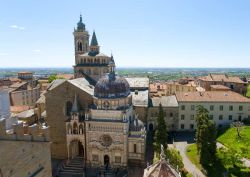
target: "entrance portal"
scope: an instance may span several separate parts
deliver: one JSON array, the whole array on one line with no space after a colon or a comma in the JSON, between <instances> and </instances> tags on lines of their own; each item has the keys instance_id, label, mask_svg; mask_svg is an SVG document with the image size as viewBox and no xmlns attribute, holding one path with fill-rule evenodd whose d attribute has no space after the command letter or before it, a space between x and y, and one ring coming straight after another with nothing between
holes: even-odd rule
<instances>
[{"instance_id":1,"label":"entrance portal","mask_svg":"<svg viewBox=\"0 0 250 177\"><path fill-rule=\"evenodd\" d=\"M78 148L79 156L84 157L84 149L82 143L78 141Z\"/></svg>"},{"instance_id":2,"label":"entrance portal","mask_svg":"<svg viewBox=\"0 0 250 177\"><path fill-rule=\"evenodd\" d=\"M109 166L109 157L110 156L106 155L104 157L104 166Z\"/></svg>"},{"instance_id":3,"label":"entrance portal","mask_svg":"<svg viewBox=\"0 0 250 177\"><path fill-rule=\"evenodd\" d=\"M153 131L153 124L151 122L149 125L149 131Z\"/></svg>"}]
</instances>

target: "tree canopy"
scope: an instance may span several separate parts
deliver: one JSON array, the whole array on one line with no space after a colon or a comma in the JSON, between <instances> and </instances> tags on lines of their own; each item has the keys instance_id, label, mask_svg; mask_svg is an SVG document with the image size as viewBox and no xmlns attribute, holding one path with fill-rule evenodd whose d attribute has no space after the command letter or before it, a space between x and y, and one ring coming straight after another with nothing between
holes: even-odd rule
<instances>
[{"instance_id":1,"label":"tree canopy","mask_svg":"<svg viewBox=\"0 0 250 177\"><path fill-rule=\"evenodd\" d=\"M163 109L161 103L159 106L159 111L157 119L157 124L155 136L155 142L157 147L156 148L157 151L160 151L160 147L161 143L166 149L167 145L167 138L168 136L167 131L167 127L166 123L164 119L164 114Z\"/></svg>"}]
</instances>

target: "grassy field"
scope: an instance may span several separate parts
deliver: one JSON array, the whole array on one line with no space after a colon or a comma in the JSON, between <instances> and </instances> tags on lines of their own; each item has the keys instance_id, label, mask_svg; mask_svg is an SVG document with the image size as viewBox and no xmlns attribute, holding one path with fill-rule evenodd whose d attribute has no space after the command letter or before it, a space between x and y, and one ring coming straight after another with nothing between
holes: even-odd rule
<instances>
[{"instance_id":1,"label":"grassy field","mask_svg":"<svg viewBox=\"0 0 250 177\"><path fill-rule=\"evenodd\" d=\"M193 144L189 146L188 147L186 151L186 153L191 162L197 166L201 171L202 169L202 167L199 161L199 155L197 155L197 148L196 144Z\"/></svg>"},{"instance_id":2,"label":"grassy field","mask_svg":"<svg viewBox=\"0 0 250 177\"><path fill-rule=\"evenodd\" d=\"M221 143L225 145L227 147L235 151L236 151L242 155L242 156L247 158L250 159L250 126L244 126L246 127L242 127L241 134L240 132L241 138L238 137L237 134L236 128L230 128L220 135L217 140Z\"/></svg>"}]
</instances>

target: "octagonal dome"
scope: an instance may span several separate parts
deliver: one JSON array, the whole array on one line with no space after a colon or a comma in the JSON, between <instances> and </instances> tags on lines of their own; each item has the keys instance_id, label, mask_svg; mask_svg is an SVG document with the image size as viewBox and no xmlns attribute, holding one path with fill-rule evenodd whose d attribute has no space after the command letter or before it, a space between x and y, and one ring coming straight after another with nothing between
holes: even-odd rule
<instances>
[{"instance_id":1,"label":"octagonal dome","mask_svg":"<svg viewBox=\"0 0 250 177\"><path fill-rule=\"evenodd\" d=\"M110 74L106 76L99 79L95 86L94 92L94 96L98 98L118 98L127 97L130 93L130 88L129 84L125 78L121 77L115 76L110 73Z\"/></svg>"}]
</instances>

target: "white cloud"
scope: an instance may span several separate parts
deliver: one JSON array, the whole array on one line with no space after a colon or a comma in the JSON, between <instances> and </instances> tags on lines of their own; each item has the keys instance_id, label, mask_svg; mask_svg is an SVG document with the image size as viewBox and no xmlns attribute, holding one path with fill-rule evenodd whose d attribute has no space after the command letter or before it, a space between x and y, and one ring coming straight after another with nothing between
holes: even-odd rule
<instances>
[{"instance_id":1,"label":"white cloud","mask_svg":"<svg viewBox=\"0 0 250 177\"><path fill-rule=\"evenodd\" d=\"M39 49L35 49L31 51L36 52L37 52L37 53L42 51Z\"/></svg>"},{"instance_id":2,"label":"white cloud","mask_svg":"<svg viewBox=\"0 0 250 177\"><path fill-rule=\"evenodd\" d=\"M0 51L0 56L7 56L9 54L7 53L1 53Z\"/></svg>"},{"instance_id":3,"label":"white cloud","mask_svg":"<svg viewBox=\"0 0 250 177\"><path fill-rule=\"evenodd\" d=\"M25 27L16 25L11 25L10 28L21 30L25 30Z\"/></svg>"}]
</instances>

